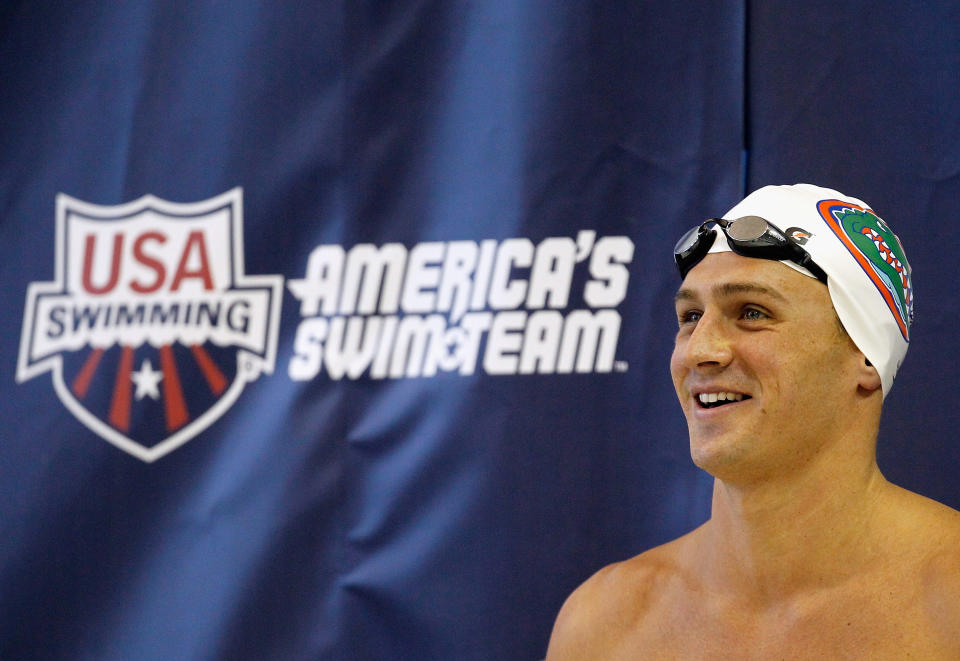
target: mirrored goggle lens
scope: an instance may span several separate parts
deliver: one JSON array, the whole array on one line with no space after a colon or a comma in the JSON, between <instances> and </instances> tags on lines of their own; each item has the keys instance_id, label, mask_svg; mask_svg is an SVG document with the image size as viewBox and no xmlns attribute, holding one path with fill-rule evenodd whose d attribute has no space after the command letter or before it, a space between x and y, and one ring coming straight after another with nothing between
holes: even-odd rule
<instances>
[{"instance_id":1,"label":"mirrored goggle lens","mask_svg":"<svg viewBox=\"0 0 960 661\"><path fill-rule=\"evenodd\" d=\"M769 223L763 218L756 216L745 216L730 222L726 229L727 235L736 241L749 242L755 241L761 238L771 227Z\"/></svg>"},{"instance_id":2,"label":"mirrored goggle lens","mask_svg":"<svg viewBox=\"0 0 960 661\"><path fill-rule=\"evenodd\" d=\"M674 249L674 254L682 259L688 257L697 247L702 237L706 230L707 222L702 225L696 226L685 233L677 242Z\"/></svg>"}]
</instances>

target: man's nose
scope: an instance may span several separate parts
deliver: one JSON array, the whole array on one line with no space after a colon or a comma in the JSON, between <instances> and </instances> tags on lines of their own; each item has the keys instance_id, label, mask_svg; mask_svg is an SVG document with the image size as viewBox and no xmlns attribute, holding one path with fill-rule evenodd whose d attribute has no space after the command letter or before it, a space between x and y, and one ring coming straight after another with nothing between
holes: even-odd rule
<instances>
[{"instance_id":1,"label":"man's nose","mask_svg":"<svg viewBox=\"0 0 960 661\"><path fill-rule=\"evenodd\" d=\"M688 363L692 366L728 365L733 358L732 339L728 325L721 315L706 312L698 321L688 340L686 348Z\"/></svg>"}]
</instances>

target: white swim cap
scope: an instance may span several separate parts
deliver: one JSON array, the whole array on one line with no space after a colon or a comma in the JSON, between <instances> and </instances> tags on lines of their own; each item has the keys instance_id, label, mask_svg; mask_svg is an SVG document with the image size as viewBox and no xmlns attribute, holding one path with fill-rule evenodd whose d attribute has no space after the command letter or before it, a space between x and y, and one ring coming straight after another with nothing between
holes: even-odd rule
<instances>
[{"instance_id":1,"label":"white swim cap","mask_svg":"<svg viewBox=\"0 0 960 661\"><path fill-rule=\"evenodd\" d=\"M828 289L837 315L852 340L880 374L884 398L888 394L909 346L910 328L913 316L913 291L910 267L898 237L862 200L846 196L834 190L806 184L789 186L768 186L751 193L722 217L731 220L747 216L759 216L771 222L787 235L798 241L828 276ZM718 231L710 253L730 250L723 232ZM811 277L815 277L806 269L786 259L784 264Z\"/></svg>"}]
</instances>

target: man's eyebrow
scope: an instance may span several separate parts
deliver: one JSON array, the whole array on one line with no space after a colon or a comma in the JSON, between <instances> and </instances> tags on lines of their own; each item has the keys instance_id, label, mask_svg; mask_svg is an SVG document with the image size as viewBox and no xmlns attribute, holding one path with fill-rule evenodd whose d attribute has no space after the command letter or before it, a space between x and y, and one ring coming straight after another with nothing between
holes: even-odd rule
<instances>
[{"instance_id":1,"label":"man's eyebrow","mask_svg":"<svg viewBox=\"0 0 960 661\"><path fill-rule=\"evenodd\" d=\"M764 295L769 296L780 301L787 302L786 297L776 290L757 283L749 282L727 282L711 286L711 292L714 297L721 298L744 294ZM675 303L696 299L697 295L691 290L686 288L680 288L674 297Z\"/></svg>"},{"instance_id":2,"label":"man's eyebrow","mask_svg":"<svg viewBox=\"0 0 960 661\"><path fill-rule=\"evenodd\" d=\"M688 289L682 288L677 291L674 297L675 304L682 301L686 301L694 299L695 297L692 291Z\"/></svg>"}]
</instances>

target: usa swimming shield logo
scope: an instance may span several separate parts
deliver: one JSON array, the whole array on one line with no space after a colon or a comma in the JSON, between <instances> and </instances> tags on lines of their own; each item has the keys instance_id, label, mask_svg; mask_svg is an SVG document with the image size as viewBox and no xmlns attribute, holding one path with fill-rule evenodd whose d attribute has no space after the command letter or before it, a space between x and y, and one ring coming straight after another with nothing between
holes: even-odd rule
<instances>
[{"instance_id":1,"label":"usa swimming shield logo","mask_svg":"<svg viewBox=\"0 0 960 661\"><path fill-rule=\"evenodd\" d=\"M244 266L242 190L238 188L197 203L173 203L149 195L119 206L99 206L61 194L56 201L55 281L31 283L28 287L16 378L21 383L49 371L56 395L78 421L105 440L147 463L157 460L193 438L217 420L234 404L247 384L274 370L283 282L281 275L246 275Z\"/></svg>"}]
</instances>

